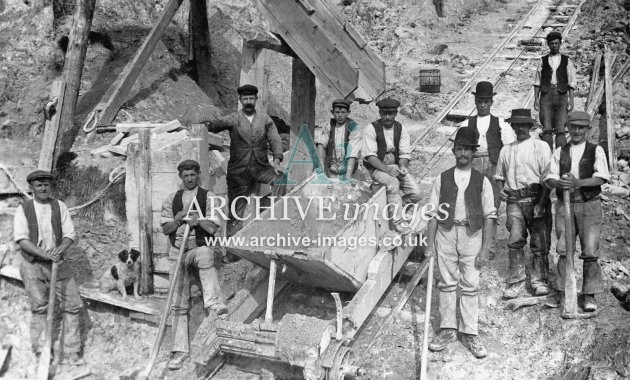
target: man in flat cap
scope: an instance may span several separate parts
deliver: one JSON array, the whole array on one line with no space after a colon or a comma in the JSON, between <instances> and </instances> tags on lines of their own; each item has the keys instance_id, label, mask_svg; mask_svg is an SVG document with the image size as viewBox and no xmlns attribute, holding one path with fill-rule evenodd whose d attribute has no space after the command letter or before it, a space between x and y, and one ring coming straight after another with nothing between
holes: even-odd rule
<instances>
[{"instance_id":1,"label":"man in flat cap","mask_svg":"<svg viewBox=\"0 0 630 380\"><path fill-rule=\"evenodd\" d=\"M600 197L601 185L611 180L605 153L602 147L587 141L587 134L590 127L590 115L585 112L573 111L568 116L568 125L571 142L555 150L546 182L549 186L556 189L557 198L555 218L556 234L558 241L556 250L559 255L555 285L557 291L555 299L549 306L559 306L562 302L566 269L565 211L563 190L571 190L571 206L573 214L573 240L578 234L580 238L581 253L580 257L583 261L583 309L589 313L598 310L594 295L603 292L602 272L598 262L602 215L602 210Z\"/></svg>"},{"instance_id":2,"label":"man in flat cap","mask_svg":"<svg viewBox=\"0 0 630 380\"><path fill-rule=\"evenodd\" d=\"M517 141L503 147L500 154L495 177L499 186L501 199L507 203L506 211L507 217L506 223L509 233L509 262L507 287L503 294L506 299L517 298L525 288L527 276L525 268L529 266L526 262L524 247L527 242L528 232L531 236L529 241L532 254L530 282L533 293L537 296L547 295L550 291L548 281L549 264L548 255L550 246L551 220L551 203L549 197L550 190L543 182L551 160L551 150L546 142L530 137L530 131L535 122L529 109L513 109L508 121L516 133Z\"/></svg>"},{"instance_id":3,"label":"man in flat cap","mask_svg":"<svg viewBox=\"0 0 630 380\"><path fill-rule=\"evenodd\" d=\"M272 196L283 196L286 192L286 186L273 184L283 176L281 164L283 157L282 141L274 123L267 114L258 112L255 108L258 90L255 86L247 84L237 88L242 109L223 118L206 123L208 130L214 132L229 131L231 140L230 147L230 157L227 169L228 204L230 212L230 235L234 234L242 223L234 218L237 216L242 219L247 205L247 201L241 197L253 194L255 183L264 183L272 185ZM269 146L273 153L273 163L269 164L268 151ZM236 199L236 206L231 205ZM236 215L231 212L233 207Z\"/></svg>"},{"instance_id":4,"label":"man in flat cap","mask_svg":"<svg viewBox=\"0 0 630 380\"><path fill-rule=\"evenodd\" d=\"M178 171L183 185L183 189L173 192L163 201L161 213L162 232L169 237L170 244L169 261L171 266L169 277L173 276L177 259L181 245L185 244L185 252L174 292L172 309L173 319L173 343L168 369L179 369L189 356L188 316L190 308L190 277L192 270L197 269L202 287L204 306L206 313L212 312L221 315L227 312L221 292L218 280L217 270L215 266L215 251L213 246L208 246L206 239L212 238L221 224L221 220L213 213L212 208L214 194L198 185L200 166L195 160L185 160L178 165ZM186 225L191 226L187 241L182 241ZM198 208L192 203L196 200ZM200 210L205 215L199 215Z\"/></svg>"},{"instance_id":5,"label":"man in flat cap","mask_svg":"<svg viewBox=\"0 0 630 380\"><path fill-rule=\"evenodd\" d=\"M30 334L32 350L39 357L43 348L49 296L49 292L54 291L64 315L63 331L63 341L64 363L77 366L86 364L81 356L80 321L79 313L83 305L74 277L73 270L64 260L66 252L74 242L76 234L68 209L64 202L52 198L52 184L53 177L49 172L38 170L29 174L26 178L34 199L25 201L16 211L14 219L14 240L19 245L22 257L20 268L20 274L28 296L31 310ZM51 271L53 261L59 263L55 289L50 289Z\"/></svg>"},{"instance_id":6,"label":"man in flat cap","mask_svg":"<svg viewBox=\"0 0 630 380\"><path fill-rule=\"evenodd\" d=\"M364 165L375 182L386 187L388 204L396 205L392 217L392 222L396 231L404 235L410 232L410 228L404 223L403 212L403 201L407 204L416 204L421 198L419 187L414 178L409 172L409 164L411 156L411 146L409 134L400 122L396 121L397 110L400 105L400 101L390 98L386 98L375 103L379 108L380 118L363 129L363 139L362 152L364 156Z\"/></svg>"},{"instance_id":7,"label":"man in flat cap","mask_svg":"<svg viewBox=\"0 0 630 380\"><path fill-rule=\"evenodd\" d=\"M427 232L427 244L426 255L437 255L437 263L441 277L438 285L439 293L440 331L434 338L428 347L433 351L442 351L452 342L457 340L457 329L462 335L462 344L467 347L475 357L480 358L487 356L487 351L478 337L478 316L479 268L475 265L487 258L495 230L496 211L492 186L488 178L472 167L475 152L478 147L478 134L473 128L460 128L455 136L453 151L456 161L456 165L440 174L434 181L429 201L432 205L447 204L445 215L430 214ZM459 307L461 318L457 321L457 291L459 287L460 291Z\"/></svg>"},{"instance_id":8,"label":"man in flat cap","mask_svg":"<svg viewBox=\"0 0 630 380\"><path fill-rule=\"evenodd\" d=\"M516 136L512 128L501 118L491 114L491 108L493 104L493 98L496 93L493 89L493 84L486 81L481 81L476 86L476 90L472 93L475 97L475 102L477 115L469 118L461 123L461 127L470 127L479 134L479 145L474 154L473 168L482 173L488 178L493 187L493 193L495 197L495 206L498 212L500 206L499 191L494 176L496 172L496 167L501 149L504 145L508 145L516 140ZM490 250L490 259L493 259L496 253L496 240L493 240Z\"/></svg>"},{"instance_id":9,"label":"man in flat cap","mask_svg":"<svg viewBox=\"0 0 630 380\"><path fill-rule=\"evenodd\" d=\"M357 169L360 155L362 137L360 131L360 126L355 121L348 117L350 110L350 101L343 99L337 99L333 101L331 112L333 116L328 125L320 126L315 126L315 143L319 157L324 166L323 171L330 178L340 176L350 180Z\"/></svg>"},{"instance_id":10,"label":"man in flat cap","mask_svg":"<svg viewBox=\"0 0 630 380\"><path fill-rule=\"evenodd\" d=\"M534 106L539 113L539 118L543 127L542 140L546 141L553 151L554 140L551 135L555 134L555 145L557 149L566 143L565 128L568 112L572 111L574 106L574 91L577 83L575 66L569 57L559 52L562 44L562 35L558 32L553 31L548 34L546 38L550 53L541 59L541 66L537 68L534 84L535 97Z\"/></svg>"}]
</instances>

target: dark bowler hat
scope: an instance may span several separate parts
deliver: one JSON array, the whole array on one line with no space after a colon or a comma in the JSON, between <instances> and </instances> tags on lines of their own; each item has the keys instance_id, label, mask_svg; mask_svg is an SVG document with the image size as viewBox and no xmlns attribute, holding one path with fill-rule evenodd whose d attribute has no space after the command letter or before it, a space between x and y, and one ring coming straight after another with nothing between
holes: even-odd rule
<instances>
[{"instance_id":1,"label":"dark bowler hat","mask_svg":"<svg viewBox=\"0 0 630 380\"><path fill-rule=\"evenodd\" d=\"M475 91L471 93L477 97L484 98L491 98L495 95L497 94L497 93L493 91L493 84L490 82L486 81L482 81L477 83Z\"/></svg>"},{"instance_id":2,"label":"dark bowler hat","mask_svg":"<svg viewBox=\"0 0 630 380\"><path fill-rule=\"evenodd\" d=\"M511 112L511 117L505 120L507 122L511 124L534 124L536 120L532 118L530 109L513 109Z\"/></svg>"},{"instance_id":3,"label":"dark bowler hat","mask_svg":"<svg viewBox=\"0 0 630 380\"><path fill-rule=\"evenodd\" d=\"M546 40L549 42L557 39L561 41L562 41L562 35L561 33L556 31L551 31L553 32L548 33L546 37Z\"/></svg>"},{"instance_id":4,"label":"dark bowler hat","mask_svg":"<svg viewBox=\"0 0 630 380\"><path fill-rule=\"evenodd\" d=\"M568 114L568 119L567 123L572 125L581 126L585 126L590 127L590 116L587 112L581 111L573 111Z\"/></svg>"},{"instance_id":5,"label":"dark bowler hat","mask_svg":"<svg viewBox=\"0 0 630 380\"><path fill-rule=\"evenodd\" d=\"M332 104L332 107L333 109L337 107L340 108L344 108L347 110L351 109L350 108L350 102L344 99L335 99Z\"/></svg>"},{"instance_id":6,"label":"dark bowler hat","mask_svg":"<svg viewBox=\"0 0 630 380\"><path fill-rule=\"evenodd\" d=\"M397 111L398 107L400 106L400 102L398 100L387 97L389 98L382 99L377 102L376 101L376 105L380 110L387 111Z\"/></svg>"},{"instance_id":7,"label":"dark bowler hat","mask_svg":"<svg viewBox=\"0 0 630 380\"><path fill-rule=\"evenodd\" d=\"M198 172L199 170L200 172L200 166L198 162L197 161L188 159L183 161L178 165L177 169L180 174L183 170L189 170L192 168L196 168Z\"/></svg>"},{"instance_id":8,"label":"dark bowler hat","mask_svg":"<svg viewBox=\"0 0 630 380\"><path fill-rule=\"evenodd\" d=\"M36 170L28 174L28 175L26 179L29 184L33 181L36 180L53 180L53 177L51 173L47 171L40 170Z\"/></svg>"},{"instance_id":9,"label":"dark bowler hat","mask_svg":"<svg viewBox=\"0 0 630 380\"><path fill-rule=\"evenodd\" d=\"M255 86L250 84L245 84L245 85L238 87L237 91L238 95L244 96L247 95L257 95L259 89Z\"/></svg>"},{"instance_id":10,"label":"dark bowler hat","mask_svg":"<svg viewBox=\"0 0 630 380\"><path fill-rule=\"evenodd\" d=\"M475 129L467 127L463 127L458 129L454 139L450 138L449 140L455 143L455 145L459 145L471 147L479 147L478 142L479 134Z\"/></svg>"}]
</instances>

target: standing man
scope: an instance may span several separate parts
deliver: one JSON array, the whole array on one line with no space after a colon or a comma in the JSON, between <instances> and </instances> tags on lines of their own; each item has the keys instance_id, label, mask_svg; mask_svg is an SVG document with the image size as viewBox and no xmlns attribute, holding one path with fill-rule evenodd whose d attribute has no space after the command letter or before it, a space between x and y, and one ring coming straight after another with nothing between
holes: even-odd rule
<instances>
[{"instance_id":1,"label":"standing man","mask_svg":"<svg viewBox=\"0 0 630 380\"><path fill-rule=\"evenodd\" d=\"M502 147L516 141L516 136L510 125L506 123L503 119L491 114L491 108L493 104L493 96L497 94L493 90L493 84L486 81L482 81L477 84L475 92L471 93L475 96L475 103L477 112L477 116L473 116L461 123L461 127L470 127L479 134L479 147L474 154L475 159L472 164L473 168L483 174L490 182L493 188L495 206L498 212L500 206L499 191L494 177L499 156ZM494 259L496 252L496 233L490 249L489 259Z\"/></svg>"},{"instance_id":2,"label":"standing man","mask_svg":"<svg viewBox=\"0 0 630 380\"><path fill-rule=\"evenodd\" d=\"M479 270L476 266L477 262L486 260L495 231L496 211L492 186L490 182L483 174L472 168L474 154L478 145L478 134L471 128L460 128L455 136L453 150L456 160L456 166L442 173L435 179L429 201L433 205L448 204L445 215L433 215L428 224L427 237L427 254L433 255L437 254L437 262L441 277L438 287L439 291L440 330L428 347L434 351L443 351L448 344L457 340L456 330L462 334L462 342L476 358L487 357L487 351L478 337L478 313ZM461 292L459 304L461 319L457 322L457 290L459 286Z\"/></svg>"},{"instance_id":3,"label":"standing man","mask_svg":"<svg viewBox=\"0 0 630 380\"><path fill-rule=\"evenodd\" d=\"M587 112L573 111L568 115L568 121L571 143L555 150L546 182L551 187L555 188L558 199L556 206L555 222L558 241L556 250L559 255L555 285L557 297L550 306L561 306L565 282L566 260L565 221L564 190L571 190L571 205L573 213L573 241L576 234L580 237L581 254L579 258L583 260L583 309L589 313L598 310L594 295L603 292L601 268L598 262L602 215L602 210L600 197L601 185L610 180L610 175L603 148L587 141L586 137L590 124L590 116Z\"/></svg>"},{"instance_id":4,"label":"standing man","mask_svg":"<svg viewBox=\"0 0 630 380\"><path fill-rule=\"evenodd\" d=\"M181 244L185 244L185 252L174 292L172 309L173 319L173 345L168 365L168 369L179 369L188 357L189 351L188 318L190 307L190 273L193 269L197 269L202 287L204 306L206 313L213 312L219 315L225 314L227 310L222 297L215 265L214 248L207 245L206 238L212 238L222 222L213 215L212 204L213 193L198 186L200 167L195 160L185 160L178 165L178 172L183 184L183 189L170 194L162 203L161 220L163 233L169 237L170 244L169 261L171 265L169 277L173 276ZM186 217L195 199L204 215L199 215L193 211ZM186 228L185 223L191 227L187 241L181 242Z\"/></svg>"},{"instance_id":5,"label":"standing man","mask_svg":"<svg viewBox=\"0 0 630 380\"><path fill-rule=\"evenodd\" d=\"M331 112L333 116L330 120L330 124L315 128L315 142L320 160L324 165L323 169L326 175L330 178L339 176L348 180L351 180L358 167L358 159L360 156L362 138L359 125L352 119L347 116L350 114L350 102L344 99L333 100Z\"/></svg>"},{"instance_id":6,"label":"standing man","mask_svg":"<svg viewBox=\"0 0 630 380\"><path fill-rule=\"evenodd\" d=\"M495 177L499 186L501 199L507 202L507 227L509 231L509 271L506 289L502 295L508 299L517 298L526 286L526 262L524 249L529 231L532 256L530 283L536 297L550 293L547 280L549 269L548 256L550 244L551 218L551 203L549 197L550 189L543 184L551 159L551 152L548 144L541 140L531 138L529 133L535 122L529 109L514 109L508 120L517 135L517 141L502 148Z\"/></svg>"},{"instance_id":7,"label":"standing man","mask_svg":"<svg viewBox=\"0 0 630 380\"><path fill-rule=\"evenodd\" d=\"M72 269L64 260L64 256L75 239L75 230L66 205L61 201L52 198L51 185L53 177L49 172L38 170L27 175L27 181L33 194L33 199L25 201L16 211L14 219L14 239L20 248L22 257L20 272L29 300L31 311L30 338L33 351L38 358L43 348L49 296L49 292L54 291L64 315L63 345L64 363L77 366L86 364L80 354L81 349L79 313L83 305L73 275ZM51 271L53 261L59 263L55 289L50 289Z\"/></svg>"},{"instance_id":8,"label":"standing man","mask_svg":"<svg viewBox=\"0 0 630 380\"><path fill-rule=\"evenodd\" d=\"M234 217L242 218L248 202L240 196L248 196L252 194L256 183L264 183L272 185L272 196L283 196L286 192L286 186L273 184L283 176L281 162L283 158L282 141L272 120L267 114L257 112L255 108L258 90L255 86L247 84L238 88L239 100L242 105L242 109L223 118L205 123L210 132L220 132L228 129L230 136L230 157L227 169L228 204L230 212L230 236L238 231L242 222ZM273 153L273 164L269 163L268 152L269 146ZM234 209L236 215L231 214ZM232 204L236 199L236 205Z\"/></svg>"},{"instance_id":9,"label":"standing man","mask_svg":"<svg viewBox=\"0 0 630 380\"><path fill-rule=\"evenodd\" d=\"M404 235L410 232L410 227L403 225L403 204L414 204L420 201L421 197L420 190L418 185L408 169L411 156L410 136L399 121L395 120L400 101L386 97L375 104L379 107L380 119L363 128L363 145L364 165L375 182L386 187L388 205L393 205L394 209L392 217L392 222L396 231Z\"/></svg>"},{"instance_id":10,"label":"standing man","mask_svg":"<svg viewBox=\"0 0 630 380\"><path fill-rule=\"evenodd\" d=\"M555 134L556 149L566 144L565 128L568 112L572 111L574 106L574 90L576 86L576 71L571 59L567 56L559 53L562 42L562 37L561 33L554 31L548 34L546 38L550 53L542 58L541 66L537 70L534 85L535 96L534 107L539 113L539 118L543 128L542 139L549 144L550 149L553 149L553 143L552 134Z\"/></svg>"}]
</instances>

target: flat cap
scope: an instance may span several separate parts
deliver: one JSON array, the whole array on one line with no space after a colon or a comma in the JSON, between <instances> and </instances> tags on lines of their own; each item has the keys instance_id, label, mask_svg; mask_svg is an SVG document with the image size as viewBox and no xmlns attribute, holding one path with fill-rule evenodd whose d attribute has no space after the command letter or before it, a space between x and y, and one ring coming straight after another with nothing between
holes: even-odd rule
<instances>
[{"instance_id":1,"label":"flat cap","mask_svg":"<svg viewBox=\"0 0 630 380\"><path fill-rule=\"evenodd\" d=\"M335 99L332 103L332 107L333 109L337 107L342 108L344 108L348 110L350 109L350 102L344 99Z\"/></svg>"},{"instance_id":2,"label":"flat cap","mask_svg":"<svg viewBox=\"0 0 630 380\"><path fill-rule=\"evenodd\" d=\"M189 170L192 168L196 168L198 172L200 170L200 166L198 162L197 161L188 159L183 161L178 165L177 169L180 173L185 169Z\"/></svg>"},{"instance_id":3,"label":"flat cap","mask_svg":"<svg viewBox=\"0 0 630 380\"><path fill-rule=\"evenodd\" d=\"M26 179L29 184L33 181L36 180L53 180L53 177L51 173L46 171L40 170L36 170L28 174L28 175Z\"/></svg>"},{"instance_id":4,"label":"flat cap","mask_svg":"<svg viewBox=\"0 0 630 380\"><path fill-rule=\"evenodd\" d=\"M245 84L245 85L238 87L237 91L238 95L257 95L259 89L255 86L250 84Z\"/></svg>"},{"instance_id":5,"label":"flat cap","mask_svg":"<svg viewBox=\"0 0 630 380\"><path fill-rule=\"evenodd\" d=\"M548 41L552 41L556 39L562 40L562 35L561 33L556 31L552 31L547 34L546 39Z\"/></svg>"},{"instance_id":6,"label":"flat cap","mask_svg":"<svg viewBox=\"0 0 630 380\"><path fill-rule=\"evenodd\" d=\"M567 123L573 125L583 126L587 126L590 127L590 116L587 112L581 111L573 111L568 114L568 118Z\"/></svg>"},{"instance_id":7,"label":"flat cap","mask_svg":"<svg viewBox=\"0 0 630 380\"><path fill-rule=\"evenodd\" d=\"M376 103L377 107L382 110L396 110L400 106L400 102L398 100L387 97L389 98L382 99L377 102Z\"/></svg>"}]
</instances>

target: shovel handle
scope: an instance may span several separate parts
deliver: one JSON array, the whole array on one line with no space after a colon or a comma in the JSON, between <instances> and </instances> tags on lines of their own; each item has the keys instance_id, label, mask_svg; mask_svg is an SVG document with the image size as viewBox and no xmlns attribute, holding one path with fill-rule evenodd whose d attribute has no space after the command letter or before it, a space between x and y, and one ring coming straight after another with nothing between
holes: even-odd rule
<instances>
[{"instance_id":1,"label":"shovel handle","mask_svg":"<svg viewBox=\"0 0 630 380\"><path fill-rule=\"evenodd\" d=\"M50 285L45 332L45 340L38 365L37 374L37 380L46 380L49 376L49 367L51 358L52 340L52 334L54 318L54 307L56 291L56 287L58 268L58 263L53 261L51 271Z\"/></svg>"},{"instance_id":2,"label":"shovel handle","mask_svg":"<svg viewBox=\"0 0 630 380\"><path fill-rule=\"evenodd\" d=\"M577 314L577 288L574 264L574 247L575 239L573 231L573 216L571 204L571 193L569 189L564 189L563 194L564 207L565 211L564 215L565 223L565 244L566 248L565 267L565 282L564 286L565 290L564 313L571 315Z\"/></svg>"},{"instance_id":3,"label":"shovel handle","mask_svg":"<svg viewBox=\"0 0 630 380\"><path fill-rule=\"evenodd\" d=\"M427 380L428 351L431 308L432 298L433 277L434 259L434 255L431 255L429 259L428 273L427 280L427 286L426 301L424 323L423 341L421 361L421 365L420 380Z\"/></svg>"}]
</instances>

